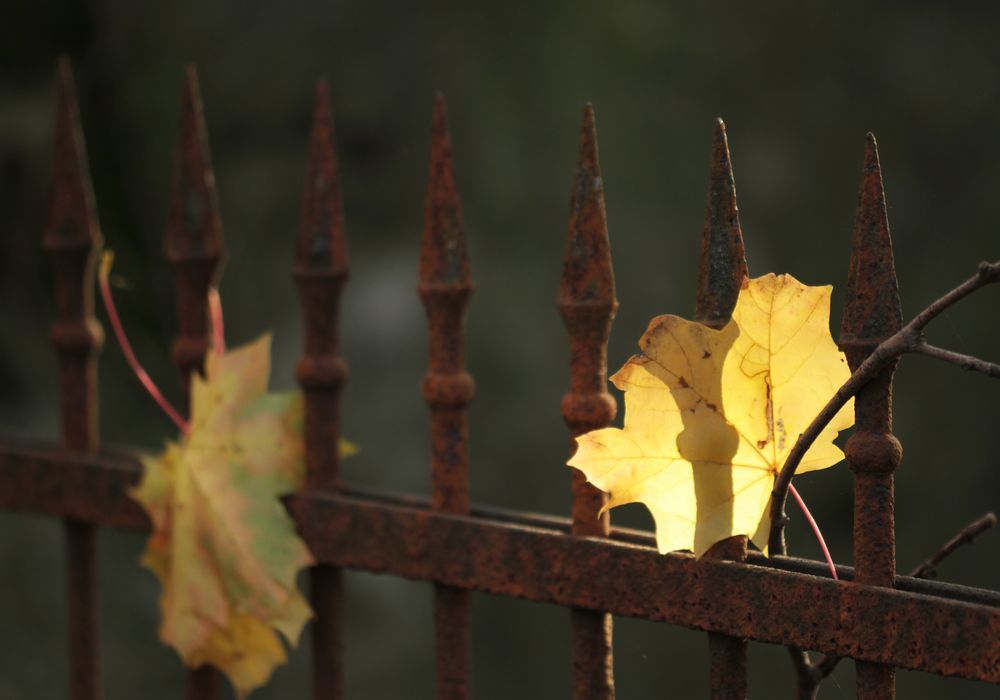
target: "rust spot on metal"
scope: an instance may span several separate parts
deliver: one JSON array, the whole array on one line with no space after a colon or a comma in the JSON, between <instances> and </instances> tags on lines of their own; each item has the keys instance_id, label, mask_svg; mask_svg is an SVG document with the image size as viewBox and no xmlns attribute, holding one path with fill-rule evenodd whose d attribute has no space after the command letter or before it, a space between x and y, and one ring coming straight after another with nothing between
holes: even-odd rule
<instances>
[{"instance_id":1,"label":"rust spot on metal","mask_svg":"<svg viewBox=\"0 0 1000 700\"><path fill-rule=\"evenodd\" d=\"M304 320L304 352L297 366L297 379L305 395L306 490L312 492L331 492L340 488L340 395L348 376L348 367L339 353L340 298L348 277L348 252L327 82L321 80L317 83L302 206L293 267ZM316 616L311 626L313 658L313 697L318 700L343 697L342 612L342 573L338 567L319 565L310 570L311 600Z\"/></svg>"},{"instance_id":2,"label":"rust spot on metal","mask_svg":"<svg viewBox=\"0 0 1000 700\"><path fill-rule=\"evenodd\" d=\"M96 356L103 342L103 334L93 314L93 273L96 253L102 242L97 220L70 61L63 56L58 63L56 116L54 132L54 151L47 223L41 240L52 267L56 306L55 321L51 326L50 337L57 353L60 375L60 400L63 448L91 454L98 449ZM64 524L67 549L67 612L70 674L69 697L73 700L97 700L101 695L98 665L98 609L96 589L96 531L92 525L81 520L67 519Z\"/></svg>"},{"instance_id":3,"label":"rust spot on metal","mask_svg":"<svg viewBox=\"0 0 1000 700\"><path fill-rule=\"evenodd\" d=\"M716 119L706 211L702 239L695 311L695 320L717 329L728 323L742 285L748 274L744 245L737 204L735 184L725 125L722 119Z\"/></svg>"},{"instance_id":4,"label":"rust spot on metal","mask_svg":"<svg viewBox=\"0 0 1000 700\"><path fill-rule=\"evenodd\" d=\"M203 372L203 357L211 345L207 298L209 287L215 284L219 264L223 254L222 226L217 203L214 173L212 169L208 140L196 70L192 64L186 68L182 91L172 195L165 236L165 256L173 271L175 278L179 331L173 346L173 357L181 373L182 386L186 396L191 372Z\"/></svg>"},{"instance_id":5,"label":"rust spot on metal","mask_svg":"<svg viewBox=\"0 0 1000 700\"><path fill-rule=\"evenodd\" d=\"M451 141L443 95L437 94L434 102L430 159L417 288L426 310L429 328L429 366L423 382L423 395L431 411L432 475L432 503L435 510L463 514L469 512L468 435L466 408L474 396L474 382L465 369L464 314L473 288L469 267L460 200L454 172ZM435 587L435 645L437 698L463 700L469 696L470 656L470 600L468 591L439 585Z\"/></svg>"},{"instance_id":6,"label":"rust spot on metal","mask_svg":"<svg viewBox=\"0 0 1000 700\"><path fill-rule=\"evenodd\" d=\"M611 324L617 308L605 209L603 180L599 163L595 118L592 105L584 106L577 168L570 200L570 211L563 271L557 305L569 335L570 345L570 390L562 400L562 414L572 436L609 425L616 415L616 403L607 391L607 344ZM588 611L572 610L574 698L614 698L612 658L612 627L609 615ZM610 525L608 513L600 513L607 502L607 495L588 484L582 474L573 469L573 534L581 536L608 536Z\"/></svg>"}]
</instances>

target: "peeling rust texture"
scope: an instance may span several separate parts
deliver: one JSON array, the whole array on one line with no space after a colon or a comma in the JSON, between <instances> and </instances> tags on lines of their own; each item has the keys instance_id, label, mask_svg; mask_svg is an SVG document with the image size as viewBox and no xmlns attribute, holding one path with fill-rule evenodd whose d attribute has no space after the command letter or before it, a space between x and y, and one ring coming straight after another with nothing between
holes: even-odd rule
<instances>
[{"instance_id":1,"label":"peeling rust texture","mask_svg":"<svg viewBox=\"0 0 1000 700\"><path fill-rule=\"evenodd\" d=\"M340 397L349 369L339 353L340 297L348 276L348 252L328 87L325 81L319 81L316 90L306 178L293 268L304 319L304 353L297 366L297 378L305 396L306 490L310 492L334 492L340 485ZM313 699L318 700L335 700L343 697L342 576L339 568L322 564L310 570L311 598L316 617L312 624L313 672Z\"/></svg>"},{"instance_id":2,"label":"peeling rust texture","mask_svg":"<svg viewBox=\"0 0 1000 700\"><path fill-rule=\"evenodd\" d=\"M851 567L838 566L839 583L827 577L825 563L750 553L747 564L694 558L681 552L660 556L650 533L615 528L611 538L571 538L569 519L489 508L472 508L469 516L440 513L419 497L354 492L341 494L303 493L289 498L289 507L311 551L322 564L389 574L570 607L580 607L812 650L946 675L1000 683L1000 593L935 581L896 576L895 588L855 584ZM99 526L146 532L150 523L125 493L138 482L142 467L136 457L125 455L86 455L45 447L0 442L0 508L63 517L73 514ZM94 484L77 491L74 484Z\"/></svg>"},{"instance_id":3,"label":"peeling rust texture","mask_svg":"<svg viewBox=\"0 0 1000 700\"><path fill-rule=\"evenodd\" d=\"M181 385L186 397L192 371L202 372L204 356L211 344L207 297L209 288L214 284L223 251L222 228L197 73L193 64L186 68L182 92L171 201L164 242L165 257L174 272L178 317L178 335L173 344L173 358L181 373Z\"/></svg>"},{"instance_id":4,"label":"peeling rust texture","mask_svg":"<svg viewBox=\"0 0 1000 700\"><path fill-rule=\"evenodd\" d=\"M717 119L715 126L706 209L702 239L695 308L695 320L719 330L729 322L741 288L748 275L744 244L738 211L734 178L724 121ZM710 697L719 700L741 700L747 696L747 674L746 639L709 632L709 671ZM718 542L704 554L711 559L745 561L748 553L746 535L738 535ZM701 484L696 483L696 492Z\"/></svg>"},{"instance_id":5,"label":"peeling rust texture","mask_svg":"<svg viewBox=\"0 0 1000 700\"><path fill-rule=\"evenodd\" d=\"M607 342L617 306L605 208L603 182L599 162L594 108L588 103L584 108L577 168L571 198L564 265L557 305L569 335L570 347L570 390L562 399L562 414L572 437L609 425L616 415L616 402L607 391ZM614 698L612 647L612 623L609 615L574 609L572 616L574 698L599 700ZM609 514L601 512L607 501L607 495L587 483L582 473L574 469L572 473L573 504L572 508L573 534L580 536L608 536L610 525Z\"/></svg>"},{"instance_id":6,"label":"peeling rust texture","mask_svg":"<svg viewBox=\"0 0 1000 700\"><path fill-rule=\"evenodd\" d=\"M891 391L896 362L893 362L857 394L855 401L856 427L846 445L845 454L855 477L854 512L854 558L857 581L867 584L892 587L895 579L894 496L894 473L901 460L902 448L892 432ZM902 317L877 146L874 136L867 134L864 169L855 222L840 345L853 372L880 342L900 329ZM890 699L895 696L893 667L860 662L857 666L857 691L861 700ZM902 621L890 620L890 633L895 633Z\"/></svg>"},{"instance_id":7,"label":"peeling rust texture","mask_svg":"<svg viewBox=\"0 0 1000 700\"><path fill-rule=\"evenodd\" d=\"M173 344L173 359L179 370L186 404L188 400L191 374L195 372L202 373L205 354L211 346L211 330L208 309L208 290L215 284L219 265L223 252L222 226L219 213L207 134L196 68L190 64L186 69L181 96L179 136L176 150L172 197L164 240L165 257L174 272L176 301L178 313L178 335ZM185 697L189 700L214 700L220 696L220 684L217 672L208 666L187 671L185 682Z\"/></svg>"},{"instance_id":8,"label":"peeling rust texture","mask_svg":"<svg viewBox=\"0 0 1000 700\"><path fill-rule=\"evenodd\" d=\"M54 151L47 221L41 241L51 263L56 308L55 321L51 327L50 338L57 354L60 376L60 402L63 448L84 453L92 453L98 449L96 358L103 341L103 334L93 314L93 274L96 253L102 243L96 213L70 61L64 57L58 64L56 119L54 133ZM96 573L96 533L93 526L81 520L68 519L64 522L67 558L67 609L70 677L69 697L73 700L95 700L100 697L97 584Z\"/></svg>"},{"instance_id":9,"label":"peeling rust texture","mask_svg":"<svg viewBox=\"0 0 1000 700\"><path fill-rule=\"evenodd\" d=\"M473 288L469 267L459 195L455 178L446 108L442 95L438 94L434 104L430 161L418 277L418 292L424 304L429 324L429 367L423 382L423 394L431 413L432 472L432 504L436 511L466 515L469 511L468 436L466 409L474 395L474 382L465 369L464 346L464 323L466 307ZM435 653L437 698L444 700L465 700L470 693L470 596L467 590L438 585L435 589Z\"/></svg>"}]
</instances>

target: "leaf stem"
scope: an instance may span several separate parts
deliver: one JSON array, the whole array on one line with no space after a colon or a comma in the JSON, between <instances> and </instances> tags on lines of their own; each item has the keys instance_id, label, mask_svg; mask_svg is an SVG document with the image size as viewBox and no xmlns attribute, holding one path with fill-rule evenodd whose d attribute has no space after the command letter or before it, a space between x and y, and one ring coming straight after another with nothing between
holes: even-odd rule
<instances>
[{"instance_id":1,"label":"leaf stem","mask_svg":"<svg viewBox=\"0 0 1000 700\"><path fill-rule=\"evenodd\" d=\"M114 302L109 283L110 270L113 263L114 255L112 251L105 251L102 255L98 278L100 292L110 323L122 352L131 369L147 392L164 412L175 424L182 433L186 435L189 431L189 425L167 400L148 374L139 362L126 335Z\"/></svg>"},{"instance_id":2,"label":"leaf stem","mask_svg":"<svg viewBox=\"0 0 1000 700\"><path fill-rule=\"evenodd\" d=\"M833 579L839 580L835 565L820 529L816 521L800 495L793 485L789 483L789 491L799 506L811 528L818 542L824 556Z\"/></svg>"},{"instance_id":3,"label":"leaf stem","mask_svg":"<svg viewBox=\"0 0 1000 700\"><path fill-rule=\"evenodd\" d=\"M933 302L894 334L881 342L844 383L796 441L775 481L770 504L771 528L769 535L768 549L771 555L786 553L784 535L785 521L785 504L792 478L802 459L823 430L846 403L853 397L890 362L907 352L919 352L955 363L961 366L982 371L991 376L1000 377L1000 372L994 373L991 368L995 366L980 360L930 346L924 342L922 331L928 323L948 308L981 287L1000 281L1000 261L980 263L974 275Z\"/></svg>"},{"instance_id":4,"label":"leaf stem","mask_svg":"<svg viewBox=\"0 0 1000 700\"><path fill-rule=\"evenodd\" d=\"M209 288L208 295L208 301L210 318L212 329L213 351L218 355L224 354L226 349L224 329L224 319L220 296L217 288L213 286Z\"/></svg>"}]
</instances>

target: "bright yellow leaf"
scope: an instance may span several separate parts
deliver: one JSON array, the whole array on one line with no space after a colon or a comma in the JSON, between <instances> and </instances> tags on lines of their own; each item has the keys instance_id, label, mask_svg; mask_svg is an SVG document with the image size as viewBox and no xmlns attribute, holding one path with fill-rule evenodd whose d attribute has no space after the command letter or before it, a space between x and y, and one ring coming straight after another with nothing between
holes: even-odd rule
<instances>
[{"instance_id":1,"label":"bright yellow leaf","mask_svg":"<svg viewBox=\"0 0 1000 700\"><path fill-rule=\"evenodd\" d=\"M850 374L844 355L837 348L829 332L830 286L807 287L788 275L769 274L744 283L731 320L721 331L671 315L654 318L639 343L642 353L632 357L610 380L625 393L624 428L603 428L578 437L578 450L568 464L581 470L592 484L610 494L609 507L635 502L645 503L654 517L659 551L691 550L699 556L715 543L732 535L745 534L764 552L770 523L768 505L775 477L797 438ZM829 467L843 459L843 453L833 442L839 432L853 425L853 401L839 412L804 456L798 473Z\"/></svg>"},{"instance_id":2,"label":"bright yellow leaf","mask_svg":"<svg viewBox=\"0 0 1000 700\"><path fill-rule=\"evenodd\" d=\"M298 393L270 394L266 391L270 368L270 336L265 337L222 355L208 354L205 364L205 379L192 375L190 431L179 443L169 443L163 455L144 459L144 478L132 495L146 508L154 529L141 562L161 580L161 640L175 648L189 667L212 664L229 676L239 698L265 683L277 665L286 661L286 652L278 633L295 646L303 626L313 613L294 582L299 571L313 561L279 498L300 488L304 477L303 408Z\"/></svg>"}]
</instances>

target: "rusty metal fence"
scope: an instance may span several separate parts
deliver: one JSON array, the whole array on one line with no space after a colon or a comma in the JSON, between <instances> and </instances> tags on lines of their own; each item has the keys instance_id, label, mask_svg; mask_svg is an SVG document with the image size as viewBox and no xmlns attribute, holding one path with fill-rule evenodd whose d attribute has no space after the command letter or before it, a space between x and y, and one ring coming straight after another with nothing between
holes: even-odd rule
<instances>
[{"instance_id":1,"label":"rusty metal fence","mask_svg":"<svg viewBox=\"0 0 1000 700\"><path fill-rule=\"evenodd\" d=\"M356 569L431 582L434 586L437 698L458 700L470 696L470 591L479 591L568 607L572 626L573 698L613 698L612 615L629 616L708 631L712 698L745 698L747 639L856 659L858 698L893 698L895 667L1000 683L1000 593L895 575L892 475L901 455L891 425L891 368L857 396L857 428L845 451L855 476L854 540L855 568L839 567L840 581L830 579L823 563L747 552L746 538L726 539L699 561L687 553L658 554L650 533L610 527L607 515L597 518L604 497L574 473L572 519L474 507L469 500L466 409L475 387L464 367L464 316L472 288L444 103L436 99L418 289L430 324L430 362L422 389L431 414L432 498L356 491L341 481L338 450L340 394L349 370L339 353L338 302L349 271L328 93L322 83L317 90L306 183L293 267L304 319L305 349L296 372L306 400L307 483L303 491L288 497L287 505L318 564L311 570L313 698L327 700L342 697L341 570ZM66 536L70 676L69 698L83 700L100 698L94 533L101 527L148 531L147 515L126 493L141 476L137 457L102 452L98 443L96 358L103 336L93 314L93 263L100 239L69 63L60 64L49 219L41 241L52 263L56 305L51 333L61 377L62 440L59 446L0 441L0 507L62 518ZM561 409L572 436L607 425L615 417L616 403L606 390L606 346L616 303L593 112L588 105L584 113L558 304L570 338L569 388ZM164 252L175 277L179 327L172 354L183 375L199 370L210 341L207 299L224 248L196 72L189 67L182 96L180 134ZM842 343L853 368L900 324L899 303L877 153L869 139L854 235ZM696 302L696 319L717 326L726 323L747 270L724 126L719 121L714 145ZM219 697L218 675L210 668L188 672L185 695L193 700ZM811 697L814 688L803 685L799 697Z\"/></svg>"}]
</instances>

